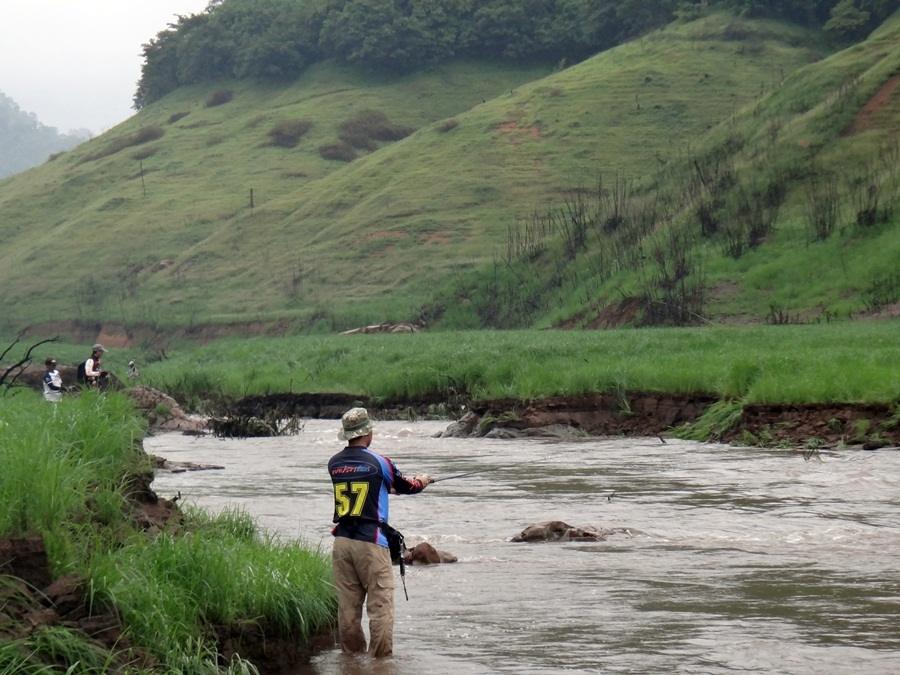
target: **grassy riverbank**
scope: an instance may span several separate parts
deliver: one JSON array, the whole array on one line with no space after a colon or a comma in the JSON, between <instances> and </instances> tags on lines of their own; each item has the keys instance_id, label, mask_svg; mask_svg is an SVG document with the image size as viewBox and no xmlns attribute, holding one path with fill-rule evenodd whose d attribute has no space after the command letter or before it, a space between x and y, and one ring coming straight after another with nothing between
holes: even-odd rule
<instances>
[{"instance_id":1,"label":"grassy riverbank","mask_svg":"<svg viewBox=\"0 0 900 675\"><path fill-rule=\"evenodd\" d=\"M169 358L144 368L144 379L195 407L205 398L233 399L256 394L296 392L345 392L387 399L415 399L430 396L487 399L506 398L527 399L598 392L642 391L683 394L711 394L748 403L891 402L900 400L900 321L798 326L772 326L684 329L653 329L588 332L536 331L436 333L431 334L227 339L204 346L169 350Z\"/></svg>"},{"instance_id":2,"label":"grassy riverbank","mask_svg":"<svg viewBox=\"0 0 900 675\"><path fill-rule=\"evenodd\" d=\"M123 642L110 648L67 622L27 627L14 621L15 614L0 613L0 673L44 673L61 664L77 673L103 673L138 657L142 672L217 672L217 635L232 626L254 621L266 638L291 639L299 645L332 622L334 599L328 562L320 553L270 539L244 514L228 513L216 517L189 510L178 523L151 536L139 529L132 517L131 476L146 472L150 467L137 442L145 429L126 398L115 395L69 397L56 407L25 391L3 399L0 413L0 539L39 535L44 539L52 578L72 573L86 579L84 603L90 616L109 612L121 618ZM13 584L0 583L0 605L5 609L25 602ZM238 658L230 665L231 672L251 672L251 666ZM134 648L127 656L125 643Z\"/></svg>"}]
</instances>

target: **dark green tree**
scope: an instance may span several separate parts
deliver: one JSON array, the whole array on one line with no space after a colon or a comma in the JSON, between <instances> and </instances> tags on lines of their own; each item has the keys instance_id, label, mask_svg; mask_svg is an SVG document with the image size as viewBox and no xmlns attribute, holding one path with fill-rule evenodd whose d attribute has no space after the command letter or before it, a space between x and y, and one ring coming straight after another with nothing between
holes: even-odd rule
<instances>
[{"instance_id":1,"label":"dark green tree","mask_svg":"<svg viewBox=\"0 0 900 675\"><path fill-rule=\"evenodd\" d=\"M841 0L831 11L831 17L825 25L825 31L840 41L849 41L864 34L871 18L870 13L857 7L853 0Z\"/></svg>"}]
</instances>

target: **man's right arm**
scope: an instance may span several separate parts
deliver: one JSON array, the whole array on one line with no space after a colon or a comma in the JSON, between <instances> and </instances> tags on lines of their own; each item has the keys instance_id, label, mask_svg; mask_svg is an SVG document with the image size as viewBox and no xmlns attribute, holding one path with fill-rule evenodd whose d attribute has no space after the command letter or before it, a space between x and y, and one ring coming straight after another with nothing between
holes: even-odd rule
<instances>
[{"instance_id":1,"label":"man's right arm","mask_svg":"<svg viewBox=\"0 0 900 675\"><path fill-rule=\"evenodd\" d=\"M393 478L392 487L397 494L416 494L423 491L434 480L427 474L419 474L411 478L405 477L393 463L389 458L385 458L390 466L393 473Z\"/></svg>"}]
</instances>

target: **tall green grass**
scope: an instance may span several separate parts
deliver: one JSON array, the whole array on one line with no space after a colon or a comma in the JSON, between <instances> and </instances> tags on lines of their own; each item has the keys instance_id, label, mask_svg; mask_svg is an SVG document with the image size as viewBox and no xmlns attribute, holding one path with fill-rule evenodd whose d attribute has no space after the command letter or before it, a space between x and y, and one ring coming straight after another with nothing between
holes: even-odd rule
<instances>
[{"instance_id":1,"label":"tall green grass","mask_svg":"<svg viewBox=\"0 0 900 675\"><path fill-rule=\"evenodd\" d=\"M120 395L101 395L91 392L78 396L68 396L58 405L49 404L28 392L0 398L0 537L36 533L44 536L53 570L63 574L85 557L106 529L120 527L124 523L122 482L128 472L136 470L144 461L137 445L144 432L144 427L127 398Z\"/></svg>"},{"instance_id":2,"label":"tall green grass","mask_svg":"<svg viewBox=\"0 0 900 675\"><path fill-rule=\"evenodd\" d=\"M392 335L226 339L204 346L171 350L169 359L149 366L143 373L150 383L177 396L194 380L210 383L216 395L233 397L279 392L344 392L383 398L415 398L430 395L484 399L511 397L523 399L623 390L690 394L703 392L754 403L885 402L900 400L900 342L896 338L900 324L895 321L800 326L774 326L562 332L555 331L457 332ZM194 397L198 388L192 385L186 389Z\"/></svg>"},{"instance_id":3,"label":"tall green grass","mask_svg":"<svg viewBox=\"0 0 900 675\"><path fill-rule=\"evenodd\" d=\"M268 637L282 636L301 641L332 624L336 605L328 560L320 551L276 540L261 531L246 514L229 512L216 517L191 509L177 531L161 533L152 538L137 530L128 515L126 476L149 467L137 442L146 430L125 395L88 393L67 397L57 405L47 403L34 393L22 391L0 398L0 537L39 533L45 540L53 573L79 573L88 577L93 608L114 605L124 620L128 641L153 654L162 665L160 672L218 673L216 642L210 626L257 622ZM25 639L0 645L0 673L106 673L117 656L66 626L42 628ZM227 669L231 674L256 672L251 663L236 659ZM47 663L65 664L69 671L48 668Z\"/></svg>"},{"instance_id":4,"label":"tall green grass","mask_svg":"<svg viewBox=\"0 0 900 675\"><path fill-rule=\"evenodd\" d=\"M257 622L269 636L291 636L301 642L330 624L336 608L334 589L330 582L330 561L321 552L282 542L259 532L251 519L244 513L227 512L215 517L194 510L189 512L185 525L188 534L181 536L165 533L152 540L136 536L124 547L94 560L92 567L93 593L98 600L112 602L121 610L134 640L152 647L160 657L173 653L189 653L198 646L215 647L208 630L210 625L229 625L249 620Z\"/></svg>"}]
</instances>

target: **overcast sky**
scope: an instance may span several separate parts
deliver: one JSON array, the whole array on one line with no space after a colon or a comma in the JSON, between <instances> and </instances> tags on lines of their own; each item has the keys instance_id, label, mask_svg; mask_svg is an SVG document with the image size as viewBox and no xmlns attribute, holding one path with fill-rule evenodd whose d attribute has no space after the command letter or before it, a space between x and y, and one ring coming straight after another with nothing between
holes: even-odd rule
<instances>
[{"instance_id":1,"label":"overcast sky","mask_svg":"<svg viewBox=\"0 0 900 675\"><path fill-rule=\"evenodd\" d=\"M97 133L107 129L133 114L131 102L140 74L141 46L181 15L200 13L207 5L209 0L0 0L0 90L15 100L23 110L35 113L41 122L65 132L72 129L85 128Z\"/></svg>"}]
</instances>

